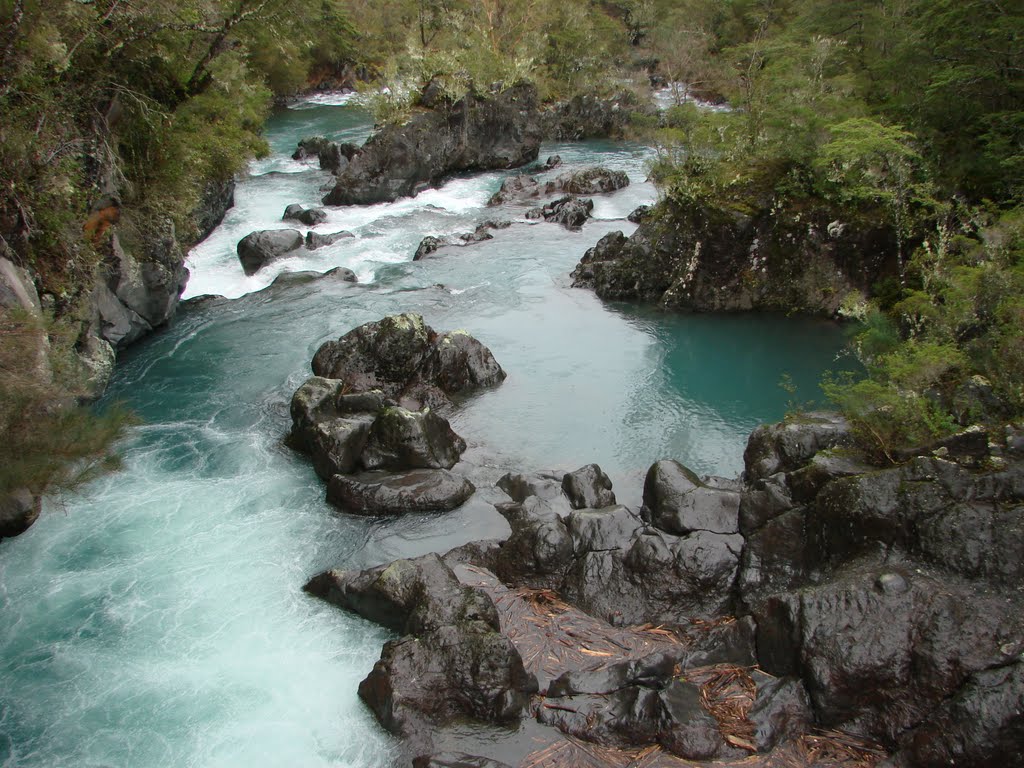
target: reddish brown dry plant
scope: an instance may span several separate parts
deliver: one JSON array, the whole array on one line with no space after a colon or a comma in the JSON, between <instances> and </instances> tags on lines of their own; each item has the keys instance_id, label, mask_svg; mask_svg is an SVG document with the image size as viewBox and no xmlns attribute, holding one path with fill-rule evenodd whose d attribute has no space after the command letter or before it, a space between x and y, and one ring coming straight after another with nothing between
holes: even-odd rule
<instances>
[{"instance_id":1,"label":"reddish brown dry plant","mask_svg":"<svg viewBox=\"0 0 1024 768\"><path fill-rule=\"evenodd\" d=\"M723 737L730 745L756 753L754 738L755 728L748 718L748 714L756 698L757 686L750 673L750 669L733 665L724 664L688 671L686 679L700 687L702 705L717 721Z\"/></svg>"}]
</instances>

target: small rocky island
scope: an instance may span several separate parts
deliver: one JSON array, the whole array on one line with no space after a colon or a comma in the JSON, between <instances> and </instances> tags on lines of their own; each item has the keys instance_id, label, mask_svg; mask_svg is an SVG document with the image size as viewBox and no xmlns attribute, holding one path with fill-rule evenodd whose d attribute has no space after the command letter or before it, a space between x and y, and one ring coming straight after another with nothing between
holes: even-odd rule
<instances>
[{"instance_id":1,"label":"small rocky island","mask_svg":"<svg viewBox=\"0 0 1024 768\"><path fill-rule=\"evenodd\" d=\"M622 506L604 472L594 463L572 472L508 473L496 484L508 499L495 505L512 530L507 539L474 542L452 550L357 571L329 570L310 579L306 591L395 631L358 693L416 766L607 765L811 765L977 766L1013 763L1020 755L1024 677L1024 535L1024 463L1019 439L974 428L881 470L859 453L846 420L829 413L812 413L756 429L748 441L742 478L699 477L673 459L658 461L648 470L641 500ZM485 347L464 332L438 334L415 315L399 315L357 328L316 352L313 377L293 397L291 445L310 454L318 473L329 481L328 498L346 513L375 514L451 509L474 491L468 480L449 473L465 446L444 418L458 393L498 383L506 376ZM498 741L465 737L467 721L509 729Z\"/></svg>"},{"instance_id":2,"label":"small rocky island","mask_svg":"<svg viewBox=\"0 0 1024 768\"><path fill-rule=\"evenodd\" d=\"M475 489L468 479L449 472L467 447L442 414L452 408L452 396L500 383L507 376L484 345L463 331L439 333L425 324L420 315L402 314L366 324L319 348L312 362L313 374L294 394L290 407L293 425L287 441L291 447L309 455L317 474L328 482L327 500L347 512L371 515L454 509L466 501Z\"/></svg>"}]
</instances>

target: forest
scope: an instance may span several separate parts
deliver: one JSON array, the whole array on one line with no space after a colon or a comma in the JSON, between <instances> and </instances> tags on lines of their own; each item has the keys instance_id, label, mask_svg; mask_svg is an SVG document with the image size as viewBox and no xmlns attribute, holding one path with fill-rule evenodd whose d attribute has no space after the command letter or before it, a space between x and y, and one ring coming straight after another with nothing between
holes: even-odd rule
<instances>
[{"instance_id":1,"label":"forest","mask_svg":"<svg viewBox=\"0 0 1024 768\"><path fill-rule=\"evenodd\" d=\"M0 6L0 244L4 258L29 270L43 300L44 320L4 311L2 398L4 492L28 483L37 490L71 481L62 469L69 457L101 462L125 415L108 412L98 441L58 425L76 410L52 406L84 395L74 353L87 327L89 289L109 255L109 225L128 243L145 243L160 222L185 249L201 236L198 211L210 186L230 179L267 150L260 130L275 101L333 83L363 90L381 125L408 117L424 84L435 79L451 93L530 80L549 103L585 93L643 92L651 81L673 84L676 105L659 117L636 113L629 131L660 149L651 169L665 207L697 205L732 211L772 209L790 218L823 205L839 219L884 220L893 231L892 271L867 295L851 296L842 312L857 328L851 345L868 376L826 381L828 394L854 421L880 461L893 461L901 448L938 438L965 421L1007 422L1024 416L1024 207L1024 15L1016 2L939 0L638 0L557 4L534 0L244 0L171 3L160 0L5 0ZM41 344L52 360L46 388L24 370L25 347ZM698 111L693 97L730 104L730 111Z\"/></svg>"}]
</instances>

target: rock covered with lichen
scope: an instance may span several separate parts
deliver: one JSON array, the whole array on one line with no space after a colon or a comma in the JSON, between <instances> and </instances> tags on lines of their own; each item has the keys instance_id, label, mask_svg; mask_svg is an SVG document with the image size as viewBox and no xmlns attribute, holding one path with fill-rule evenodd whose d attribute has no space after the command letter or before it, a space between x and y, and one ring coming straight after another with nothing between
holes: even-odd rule
<instances>
[{"instance_id":1,"label":"rock covered with lichen","mask_svg":"<svg viewBox=\"0 0 1024 768\"><path fill-rule=\"evenodd\" d=\"M891 229L868 219L838 227L827 210L810 207L799 211L775 209L770 203L758 209L707 202L666 200L645 215L638 229L628 238L618 232L607 235L593 248L588 250L572 273L572 286L593 289L602 299L652 302L668 308L703 311L771 310L804 312L833 316L851 291L868 289L890 267L896 244Z\"/></svg>"}]
</instances>

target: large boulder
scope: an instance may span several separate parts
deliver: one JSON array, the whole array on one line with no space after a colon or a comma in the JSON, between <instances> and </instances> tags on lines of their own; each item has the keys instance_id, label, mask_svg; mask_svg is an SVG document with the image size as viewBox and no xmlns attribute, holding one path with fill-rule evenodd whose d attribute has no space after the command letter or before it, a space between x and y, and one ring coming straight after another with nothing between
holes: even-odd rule
<instances>
[{"instance_id":1,"label":"large boulder","mask_svg":"<svg viewBox=\"0 0 1024 768\"><path fill-rule=\"evenodd\" d=\"M406 125L385 127L370 138L361 150L338 174L335 186L322 200L327 205L373 204L413 195L455 173L514 168L536 160L542 136L537 121L537 94L533 85L519 84L493 95L470 92L453 104L439 103L436 109L417 112Z\"/></svg>"},{"instance_id":2,"label":"large boulder","mask_svg":"<svg viewBox=\"0 0 1024 768\"><path fill-rule=\"evenodd\" d=\"M744 540L735 530L735 506L733 510L733 533L690 529L680 536L653 528L627 507L615 505L606 477L595 464L567 474L507 475L497 483L513 500L496 506L509 523L512 533L494 556L492 566L504 582L557 590L571 603L616 625L654 621L679 621L686 617L710 617L729 612ZM730 498L739 496L731 491L714 491ZM601 508L581 507L592 502Z\"/></svg>"},{"instance_id":3,"label":"large boulder","mask_svg":"<svg viewBox=\"0 0 1024 768\"><path fill-rule=\"evenodd\" d=\"M469 480L442 469L419 469L406 472L391 473L377 472L355 475L336 474L328 483L327 500L344 511L362 515L397 515L415 512L444 511L455 509L466 501L476 490Z\"/></svg>"},{"instance_id":4,"label":"large boulder","mask_svg":"<svg viewBox=\"0 0 1024 768\"><path fill-rule=\"evenodd\" d=\"M303 236L298 230L290 229L268 230L253 232L243 238L237 245L237 253L245 274L250 277L267 264L302 247L304 242Z\"/></svg>"},{"instance_id":5,"label":"large boulder","mask_svg":"<svg viewBox=\"0 0 1024 768\"><path fill-rule=\"evenodd\" d=\"M360 392L378 389L393 398L406 401L417 407L427 402L444 407L450 405L449 396L500 383L506 375L487 348L463 330L440 334L426 325L421 315L404 314L389 317L356 328L335 341L323 343L313 358L312 367L317 375L344 381L349 391Z\"/></svg>"},{"instance_id":6,"label":"large boulder","mask_svg":"<svg viewBox=\"0 0 1024 768\"><path fill-rule=\"evenodd\" d=\"M361 572L327 571L308 582L306 591L377 622L404 636L385 644L381 657L359 688L359 694L386 729L409 740L420 753L433 751L429 733L457 718L471 717L491 723L508 723L520 717L537 687L536 678L526 672L521 656L509 639L500 633L499 616L491 599L481 590L462 585L449 567L435 554L411 560L403 560Z\"/></svg>"},{"instance_id":7,"label":"large boulder","mask_svg":"<svg viewBox=\"0 0 1024 768\"><path fill-rule=\"evenodd\" d=\"M684 536L694 532L703 531L720 534L736 534L739 529L740 494L734 491L718 489L707 485L683 465L671 460L663 460L652 465L646 476L644 490L644 516L654 527L671 534Z\"/></svg>"}]
</instances>

